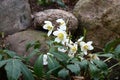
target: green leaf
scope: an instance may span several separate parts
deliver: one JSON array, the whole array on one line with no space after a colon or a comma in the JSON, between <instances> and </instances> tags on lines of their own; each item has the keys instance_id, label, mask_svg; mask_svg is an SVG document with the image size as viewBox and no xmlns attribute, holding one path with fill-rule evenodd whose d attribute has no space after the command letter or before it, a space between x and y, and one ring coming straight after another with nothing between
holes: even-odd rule
<instances>
[{"instance_id":1,"label":"green leaf","mask_svg":"<svg viewBox=\"0 0 120 80\"><path fill-rule=\"evenodd\" d=\"M27 51L32 47L35 49L39 49L40 47L41 46L39 41L31 41L33 42L29 42L26 46L26 51Z\"/></svg>"},{"instance_id":2,"label":"green leaf","mask_svg":"<svg viewBox=\"0 0 120 80\"><path fill-rule=\"evenodd\" d=\"M100 60L93 60L94 63L102 70L107 70L108 68L107 64Z\"/></svg>"},{"instance_id":3,"label":"green leaf","mask_svg":"<svg viewBox=\"0 0 120 80\"><path fill-rule=\"evenodd\" d=\"M28 61L35 55L40 52L39 49L35 49L26 57L26 61Z\"/></svg>"},{"instance_id":4,"label":"green leaf","mask_svg":"<svg viewBox=\"0 0 120 80\"><path fill-rule=\"evenodd\" d=\"M13 57L17 56L15 55L17 54L13 51L8 50L4 50L4 53L8 54L8 56Z\"/></svg>"},{"instance_id":5,"label":"green leaf","mask_svg":"<svg viewBox=\"0 0 120 80\"><path fill-rule=\"evenodd\" d=\"M114 55L110 53L105 53L107 54L99 54L96 56L103 57L110 57L114 58Z\"/></svg>"},{"instance_id":6,"label":"green leaf","mask_svg":"<svg viewBox=\"0 0 120 80\"><path fill-rule=\"evenodd\" d=\"M51 69L55 68L55 67L59 66L59 64L53 57L49 56L48 57L48 68Z\"/></svg>"},{"instance_id":7,"label":"green leaf","mask_svg":"<svg viewBox=\"0 0 120 80\"><path fill-rule=\"evenodd\" d=\"M116 58L120 59L120 43L115 49L114 54L116 57Z\"/></svg>"},{"instance_id":8,"label":"green leaf","mask_svg":"<svg viewBox=\"0 0 120 80\"><path fill-rule=\"evenodd\" d=\"M17 80L19 78L21 71L19 61L16 59L13 59L9 60L5 66L5 69L7 73L7 76L8 80Z\"/></svg>"},{"instance_id":9,"label":"green leaf","mask_svg":"<svg viewBox=\"0 0 120 80\"><path fill-rule=\"evenodd\" d=\"M35 74L39 77L42 77L43 75L43 54L41 54L38 58L36 62L35 61L34 70Z\"/></svg>"},{"instance_id":10,"label":"green leaf","mask_svg":"<svg viewBox=\"0 0 120 80\"><path fill-rule=\"evenodd\" d=\"M0 55L0 60L2 60L2 55Z\"/></svg>"},{"instance_id":11,"label":"green leaf","mask_svg":"<svg viewBox=\"0 0 120 80\"><path fill-rule=\"evenodd\" d=\"M0 61L0 68L6 64L9 60L8 58L8 60L4 60Z\"/></svg>"},{"instance_id":12,"label":"green leaf","mask_svg":"<svg viewBox=\"0 0 120 80\"><path fill-rule=\"evenodd\" d=\"M19 61L20 65L20 68L23 75L24 76L24 80L34 80L34 78L31 72L27 67L28 66L24 65L21 61Z\"/></svg>"},{"instance_id":13,"label":"green leaf","mask_svg":"<svg viewBox=\"0 0 120 80\"><path fill-rule=\"evenodd\" d=\"M89 68L91 77L98 77L100 72L98 71L100 71L96 66L96 65L89 63Z\"/></svg>"},{"instance_id":14,"label":"green leaf","mask_svg":"<svg viewBox=\"0 0 120 80\"><path fill-rule=\"evenodd\" d=\"M82 60L79 64L82 69L86 69L88 65L88 61L86 60Z\"/></svg>"},{"instance_id":15,"label":"green leaf","mask_svg":"<svg viewBox=\"0 0 120 80\"><path fill-rule=\"evenodd\" d=\"M58 60L62 62L63 61L67 61L69 58L67 54L60 52L58 52L54 47L52 48L51 48L49 52L54 55L54 57L58 59Z\"/></svg>"},{"instance_id":16,"label":"green leaf","mask_svg":"<svg viewBox=\"0 0 120 80\"><path fill-rule=\"evenodd\" d=\"M80 72L80 68L78 64L69 64L71 65L67 65L67 68L72 72L76 74L78 74Z\"/></svg>"},{"instance_id":17,"label":"green leaf","mask_svg":"<svg viewBox=\"0 0 120 80\"><path fill-rule=\"evenodd\" d=\"M68 70L64 68L65 69L63 69L58 72L58 76L64 78L65 78L69 75L69 71Z\"/></svg>"},{"instance_id":18,"label":"green leaf","mask_svg":"<svg viewBox=\"0 0 120 80\"><path fill-rule=\"evenodd\" d=\"M117 53L120 53L120 43L115 49L116 54Z\"/></svg>"},{"instance_id":19,"label":"green leaf","mask_svg":"<svg viewBox=\"0 0 120 80\"><path fill-rule=\"evenodd\" d=\"M117 44L120 44L120 38L113 40L109 42L105 45L105 49L104 50L106 53L114 51L114 47L115 48Z\"/></svg>"},{"instance_id":20,"label":"green leaf","mask_svg":"<svg viewBox=\"0 0 120 80\"><path fill-rule=\"evenodd\" d=\"M63 1L61 0L56 0L56 3L62 7L65 7L65 5Z\"/></svg>"}]
</instances>

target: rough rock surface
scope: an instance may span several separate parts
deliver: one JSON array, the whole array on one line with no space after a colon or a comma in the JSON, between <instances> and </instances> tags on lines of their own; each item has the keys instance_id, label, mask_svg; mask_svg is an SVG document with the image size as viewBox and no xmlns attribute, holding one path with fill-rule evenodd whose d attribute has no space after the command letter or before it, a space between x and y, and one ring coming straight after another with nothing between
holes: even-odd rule
<instances>
[{"instance_id":1,"label":"rough rock surface","mask_svg":"<svg viewBox=\"0 0 120 80\"><path fill-rule=\"evenodd\" d=\"M5 32L6 35L15 33L16 32L26 29L30 24L31 18L31 14L30 7L28 1L29 0L0 0L0 32Z\"/></svg>"},{"instance_id":2,"label":"rough rock surface","mask_svg":"<svg viewBox=\"0 0 120 80\"><path fill-rule=\"evenodd\" d=\"M71 13L63 10L55 9L50 9L46 10L39 12L35 14L34 15L34 23L37 29L38 28L43 28L39 26L43 25L45 20L48 20L52 22L53 24L54 22L55 27L57 25L56 20L60 18L64 19L66 22L68 21L67 25L69 30L71 31L75 31L77 29L78 25L78 21L76 17Z\"/></svg>"},{"instance_id":3,"label":"rough rock surface","mask_svg":"<svg viewBox=\"0 0 120 80\"><path fill-rule=\"evenodd\" d=\"M27 55L32 51L26 52L25 48L26 50L26 44L27 44L32 41L36 41L39 40L41 45L40 50L42 53L47 53L48 49L48 47L45 42L46 40L45 35L47 34L45 33L40 31L32 30L27 30L25 31L19 32L12 35L9 35L6 39L5 43L9 45L10 49L11 50L15 51L18 55L25 56ZM34 56L33 60L35 58Z\"/></svg>"},{"instance_id":4,"label":"rough rock surface","mask_svg":"<svg viewBox=\"0 0 120 80\"><path fill-rule=\"evenodd\" d=\"M111 40L119 37L119 35L117 33L120 33L120 25L119 27L118 25L120 24L119 19L120 21L120 11L117 5L120 5L120 0L79 0L75 6L73 11L75 16L77 17L79 21L81 26L79 27L85 27L87 30L87 37L86 35L87 40L93 40L96 46L99 47L103 47L105 44L106 43ZM119 30L116 34L116 32L113 32L115 28L115 31L117 29ZM113 27L114 29L112 29ZM114 27L115 26L117 27Z\"/></svg>"},{"instance_id":5,"label":"rough rock surface","mask_svg":"<svg viewBox=\"0 0 120 80\"><path fill-rule=\"evenodd\" d=\"M112 7L108 10L106 12L102 17L102 22L103 26L109 30L110 30L120 35L120 4L116 5Z\"/></svg>"}]
</instances>

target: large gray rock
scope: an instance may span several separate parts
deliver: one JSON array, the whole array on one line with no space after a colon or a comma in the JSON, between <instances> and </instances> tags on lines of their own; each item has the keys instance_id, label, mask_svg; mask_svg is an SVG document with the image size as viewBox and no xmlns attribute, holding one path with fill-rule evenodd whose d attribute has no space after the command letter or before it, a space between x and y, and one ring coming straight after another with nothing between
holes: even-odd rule
<instances>
[{"instance_id":1,"label":"large gray rock","mask_svg":"<svg viewBox=\"0 0 120 80\"><path fill-rule=\"evenodd\" d=\"M75 6L73 11L75 16L77 17L79 21L82 28L85 27L87 30L87 37L86 35L87 40L93 40L95 42L95 46L100 47L100 48L104 46L105 44L106 43L111 40L119 37L119 34L116 34L119 33L120 31L120 25L119 27L120 21L119 23L120 19L120 11L117 5L120 5L120 0L79 0ZM116 33L116 29L118 30L117 33Z\"/></svg>"},{"instance_id":2,"label":"large gray rock","mask_svg":"<svg viewBox=\"0 0 120 80\"><path fill-rule=\"evenodd\" d=\"M25 31L19 32L12 35L10 35L6 38L5 42L8 46L9 45L10 50L15 51L18 55L25 56L26 56L31 53L33 49L29 50L31 51L26 52L26 44L27 44L33 41L40 41L41 47L40 48L40 52L43 53L47 53L48 49L48 47L46 43L46 38L45 37L47 34L43 32L34 30L27 30ZM36 57L33 57L31 61L33 63L36 59Z\"/></svg>"},{"instance_id":3,"label":"large gray rock","mask_svg":"<svg viewBox=\"0 0 120 80\"><path fill-rule=\"evenodd\" d=\"M30 7L28 1L29 0L0 0L0 32L5 32L6 35L15 33L16 32L26 29L30 24L31 18L31 14Z\"/></svg>"},{"instance_id":4,"label":"large gray rock","mask_svg":"<svg viewBox=\"0 0 120 80\"><path fill-rule=\"evenodd\" d=\"M102 19L102 22L103 26L109 30L110 30L120 35L120 4L116 5L108 9L104 14L101 19Z\"/></svg>"},{"instance_id":5,"label":"large gray rock","mask_svg":"<svg viewBox=\"0 0 120 80\"><path fill-rule=\"evenodd\" d=\"M52 24L53 22L55 26L58 24L55 23L57 19L61 18L65 20L66 21L68 21L67 25L69 30L71 31L75 31L77 29L78 25L78 21L76 17L71 13L63 10L55 9L50 9L36 13L32 16L34 16L34 21L35 27L40 29L41 27L42 29L42 25L43 25L45 20L48 20L52 22Z\"/></svg>"}]
</instances>

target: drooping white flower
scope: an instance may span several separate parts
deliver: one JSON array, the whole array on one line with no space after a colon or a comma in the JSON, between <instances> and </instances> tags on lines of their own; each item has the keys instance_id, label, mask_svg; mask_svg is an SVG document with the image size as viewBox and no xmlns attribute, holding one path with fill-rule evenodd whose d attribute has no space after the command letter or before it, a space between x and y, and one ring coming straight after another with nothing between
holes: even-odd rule
<instances>
[{"instance_id":1,"label":"drooping white flower","mask_svg":"<svg viewBox=\"0 0 120 80\"><path fill-rule=\"evenodd\" d=\"M59 29L58 30L53 32L53 35L58 37L55 38L55 42L61 43L59 42L64 42L67 36L67 33L66 32Z\"/></svg>"},{"instance_id":2,"label":"drooping white flower","mask_svg":"<svg viewBox=\"0 0 120 80\"><path fill-rule=\"evenodd\" d=\"M88 55L92 61L92 59L100 60L100 58L95 54L90 54Z\"/></svg>"},{"instance_id":3,"label":"drooping white flower","mask_svg":"<svg viewBox=\"0 0 120 80\"><path fill-rule=\"evenodd\" d=\"M47 30L48 30L48 34L46 35L50 36L51 32L52 33L54 26L53 27L52 22L48 21L43 22L46 24L42 27Z\"/></svg>"},{"instance_id":4,"label":"drooping white flower","mask_svg":"<svg viewBox=\"0 0 120 80\"><path fill-rule=\"evenodd\" d=\"M60 23L59 29L64 30L65 32L66 28L66 24L64 20L62 19L57 19L56 22L59 23Z\"/></svg>"},{"instance_id":5,"label":"drooping white flower","mask_svg":"<svg viewBox=\"0 0 120 80\"><path fill-rule=\"evenodd\" d=\"M89 54L88 56L90 57L90 61L93 65L93 61L91 60L100 60L100 58L95 54Z\"/></svg>"},{"instance_id":6,"label":"drooping white flower","mask_svg":"<svg viewBox=\"0 0 120 80\"><path fill-rule=\"evenodd\" d=\"M48 59L47 55L45 53L43 56L43 65L47 65L48 63L47 59Z\"/></svg>"},{"instance_id":7,"label":"drooping white flower","mask_svg":"<svg viewBox=\"0 0 120 80\"><path fill-rule=\"evenodd\" d=\"M63 48L59 47L58 50L59 51L65 53L67 50L67 48Z\"/></svg>"},{"instance_id":8,"label":"drooping white flower","mask_svg":"<svg viewBox=\"0 0 120 80\"><path fill-rule=\"evenodd\" d=\"M92 41L90 41L86 43L82 41L81 43L80 41L81 51L83 51L86 56L87 54L87 50L93 50L94 48L92 45Z\"/></svg>"},{"instance_id":9,"label":"drooping white flower","mask_svg":"<svg viewBox=\"0 0 120 80\"><path fill-rule=\"evenodd\" d=\"M71 41L69 37L67 37L62 43L63 45L68 46L74 43Z\"/></svg>"}]
</instances>

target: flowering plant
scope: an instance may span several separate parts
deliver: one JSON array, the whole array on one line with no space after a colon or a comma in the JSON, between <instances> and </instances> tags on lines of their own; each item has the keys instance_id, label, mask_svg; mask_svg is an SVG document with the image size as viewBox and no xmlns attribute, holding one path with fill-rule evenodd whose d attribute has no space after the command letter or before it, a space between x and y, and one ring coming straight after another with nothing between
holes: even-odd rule
<instances>
[{"instance_id":1,"label":"flowering plant","mask_svg":"<svg viewBox=\"0 0 120 80\"><path fill-rule=\"evenodd\" d=\"M81 80L86 80L93 79L95 80L108 78L107 76L109 72L109 69L107 64L105 63L112 58L116 58L115 55L110 52L109 52L113 45L110 45L113 43L111 43L107 44L103 52L96 53L92 53L91 50L95 49L94 48L92 45L93 42L91 41L85 42L84 39L84 35L74 42L73 43L71 36L68 31L67 29L66 22L62 19L57 19L56 21L59 25L57 29L55 30L54 31L54 26L51 21L47 21L43 22L45 23L43 27L44 29L48 30L47 36L50 37L50 35L53 35L54 39L47 42L49 49L47 53L40 54L34 66L34 72L38 77L39 79L44 78L51 79L51 78L55 79L59 77L59 78L71 80L73 79L73 80L77 78ZM40 46L38 46L39 42L35 42L34 47L35 51L32 55L36 53L42 53L38 51ZM120 52L118 49L120 49L120 46L118 46L115 50L119 51L118 52L117 56ZM101 56L104 57L106 57L105 60L100 58ZM117 40L113 42L114 43L120 41L120 40ZM30 45L29 46L30 48Z\"/></svg>"}]
</instances>

